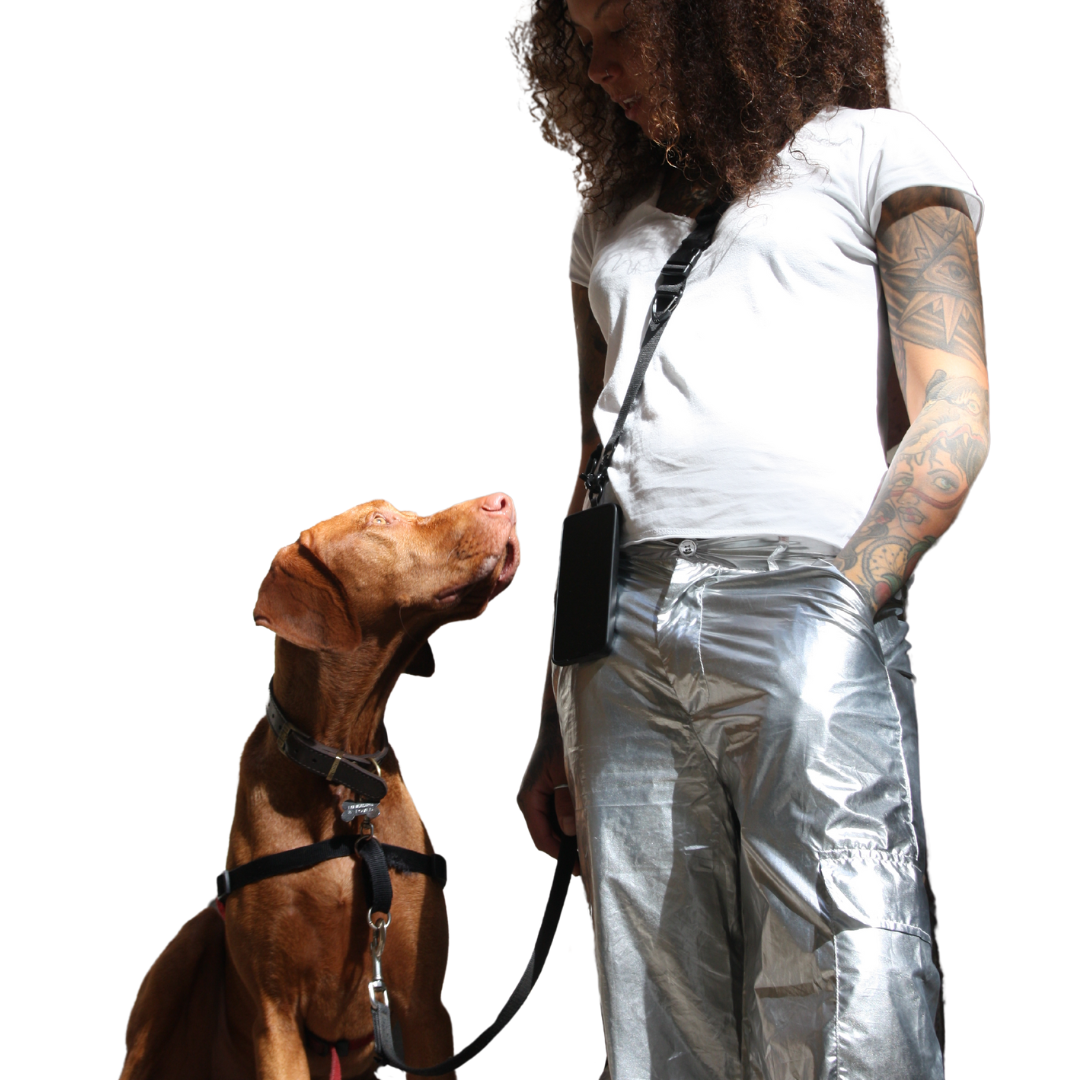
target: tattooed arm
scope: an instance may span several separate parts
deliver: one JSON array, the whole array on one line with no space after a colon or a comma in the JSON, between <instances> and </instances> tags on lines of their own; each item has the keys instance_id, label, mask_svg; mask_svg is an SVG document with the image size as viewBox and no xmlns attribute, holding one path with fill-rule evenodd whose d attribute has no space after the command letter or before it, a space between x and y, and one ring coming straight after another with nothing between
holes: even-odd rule
<instances>
[{"instance_id":1,"label":"tattooed arm","mask_svg":"<svg viewBox=\"0 0 1080 1080\"><path fill-rule=\"evenodd\" d=\"M522 781L517 800L536 847L554 857L558 855L560 843L559 829L564 835L573 835L575 831L573 802L566 784L563 743L560 731L549 665L542 702L540 728L536 744ZM592 415L603 386L606 360L606 342L592 314L586 288L574 282L571 289L579 360L579 391L582 431L579 474L584 472L590 456L600 440ZM579 477L574 488L569 513L575 513L583 507L585 488Z\"/></svg>"},{"instance_id":2,"label":"tattooed arm","mask_svg":"<svg viewBox=\"0 0 1080 1080\"><path fill-rule=\"evenodd\" d=\"M952 523L986 457L989 446L988 381L975 234L963 195L950 189L914 187L886 199L876 239L880 273L886 302L894 359L911 426L898 448L868 515L834 561L863 592L875 611L903 584L920 558Z\"/></svg>"}]
</instances>

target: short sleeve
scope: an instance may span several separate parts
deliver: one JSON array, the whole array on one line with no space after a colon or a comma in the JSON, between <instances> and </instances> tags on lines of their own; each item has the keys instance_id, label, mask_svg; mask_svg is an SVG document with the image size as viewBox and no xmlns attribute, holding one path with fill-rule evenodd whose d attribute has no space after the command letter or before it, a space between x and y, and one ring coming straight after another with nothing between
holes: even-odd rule
<instances>
[{"instance_id":1,"label":"short sleeve","mask_svg":"<svg viewBox=\"0 0 1080 1080\"><path fill-rule=\"evenodd\" d=\"M875 234L880 220L882 204L888 197L908 187L923 186L945 187L957 190L965 196L972 221L976 231L980 228L983 212L983 201L970 178L936 136L913 115L895 110L874 110L874 145L868 165L866 196L871 235Z\"/></svg>"},{"instance_id":2,"label":"short sleeve","mask_svg":"<svg viewBox=\"0 0 1080 1080\"><path fill-rule=\"evenodd\" d=\"M595 244L595 228L590 222L588 216L582 213L579 217L573 232L570 265L570 277L572 281L587 288L589 285L592 269Z\"/></svg>"}]
</instances>

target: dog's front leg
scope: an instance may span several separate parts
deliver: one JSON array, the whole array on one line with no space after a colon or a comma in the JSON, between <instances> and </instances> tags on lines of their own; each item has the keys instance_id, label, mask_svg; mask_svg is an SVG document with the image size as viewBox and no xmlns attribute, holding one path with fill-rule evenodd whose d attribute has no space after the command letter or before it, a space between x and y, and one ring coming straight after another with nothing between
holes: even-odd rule
<instances>
[{"instance_id":1,"label":"dog's front leg","mask_svg":"<svg viewBox=\"0 0 1080 1080\"><path fill-rule=\"evenodd\" d=\"M310 1080L310 1072L303 1040L297 1026L295 1012L287 1013L269 1002L264 1002L253 1032L256 1064L256 1074L259 1080Z\"/></svg>"}]
</instances>

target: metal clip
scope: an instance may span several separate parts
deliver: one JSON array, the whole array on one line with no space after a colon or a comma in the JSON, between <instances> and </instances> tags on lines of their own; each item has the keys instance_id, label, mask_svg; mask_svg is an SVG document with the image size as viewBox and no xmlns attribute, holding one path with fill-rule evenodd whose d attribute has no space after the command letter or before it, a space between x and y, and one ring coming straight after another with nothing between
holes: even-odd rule
<instances>
[{"instance_id":1,"label":"metal clip","mask_svg":"<svg viewBox=\"0 0 1080 1080\"><path fill-rule=\"evenodd\" d=\"M375 948L375 938L381 941L378 947L378 954L381 955L385 942L385 932L391 923L392 917L389 913L375 912L369 908L368 917L368 924L375 933L372 946L373 952Z\"/></svg>"},{"instance_id":2,"label":"metal clip","mask_svg":"<svg viewBox=\"0 0 1080 1080\"><path fill-rule=\"evenodd\" d=\"M348 823L361 816L370 819L378 818L380 811L379 805L375 803L344 801L342 805L341 817L342 821Z\"/></svg>"},{"instance_id":3,"label":"metal clip","mask_svg":"<svg viewBox=\"0 0 1080 1080\"><path fill-rule=\"evenodd\" d=\"M373 960L373 977L369 984L369 995L372 1006L379 1004L377 998L380 994L384 1003L389 1008L389 995L382 977L381 958L385 947L386 931L391 921L390 913L375 913L369 909L368 916L368 922L373 932L370 947Z\"/></svg>"},{"instance_id":4,"label":"metal clip","mask_svg":"<svg viewBox=\"0 0 1080 1080\"><path fill-rule=\"evenodd\" d=\"M681 299L681 289L677 292L665 293L657 292L653 299L648 326L648 332L654 331L668 320Z\"/></svg>"},{"instance_id":5,"label":"metal clip","mask_svg":"<svg viewBox=\"0 0 1080 1080\"><path fill-rule=\"evenodd\" d=\"M380 976L369 982L369 996L372 1006L374 1006L380 1003L377 999L377 995L381 995L384 1003L388 1008L390 1003L389 998L389 994Z\"/></svg>"}]
</instances>

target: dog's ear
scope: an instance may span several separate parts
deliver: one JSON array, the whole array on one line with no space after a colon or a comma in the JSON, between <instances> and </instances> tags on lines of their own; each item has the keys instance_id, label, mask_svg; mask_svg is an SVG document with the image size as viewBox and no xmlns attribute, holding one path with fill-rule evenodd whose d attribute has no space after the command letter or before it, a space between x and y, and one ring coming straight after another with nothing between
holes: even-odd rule
<instances>
[{"instance_id":1,"label":"dog's ear","mask_svg":"<svg viewBox=\"0 0 1080 1080\"><path fill-rule=\"evenodd\" d=\"M413 658L404 670L404 673L421 677L429 677L433 675L435 670L435 662L429 642L425 641Z\"/></svg>"},{"instance_id":2,"label":"dog's ear","mask_svg":"<svg viewBox=\"0 0 1080 1080\"><path fill-rule=\"evenodd\" d=\"M361 635L352 623L340 584L331 572L314 554L310 530L302 534L299 540L278 552L261 586L253 615L257 625L266 627L297 646L313 650L352 651L360 644Z\"/></svg>"}]
</instances>

